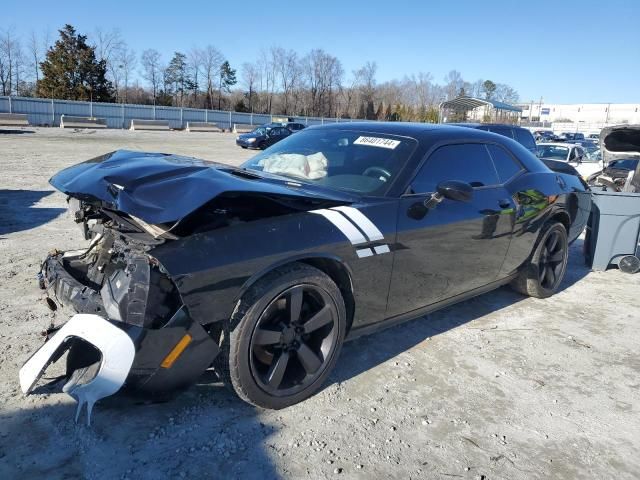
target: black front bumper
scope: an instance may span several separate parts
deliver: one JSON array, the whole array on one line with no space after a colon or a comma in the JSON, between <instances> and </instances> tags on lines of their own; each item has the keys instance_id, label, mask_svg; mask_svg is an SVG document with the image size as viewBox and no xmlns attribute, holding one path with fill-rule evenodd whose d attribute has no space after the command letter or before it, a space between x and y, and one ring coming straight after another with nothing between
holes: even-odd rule
<instances>
[{"instance_id":1,"label":"black front bumper","mask_svg":"<svg viewBox=\"0 0 640 480\"><path fill-rule=\"evenodd\" d=\"M220 351L217 343L200 324L192 320L185 305L178 309L161 328L145 328L108 318L103 303L100 291L80 281L65 268L64 253L55 252L47 257L43 263L39 278L40 287L46 290L48 297L56 306L61 307L63 314L82 313L94 314L102 317L125 332L133 341L136 352L125 386L137 391L153 395L166 393L186 387L195 382L198 378L211 364ZM162 364L181 342L187 344L170 366ZM85 348L82 342L71 343L71 348ZM74 365L68 365L67 371L73 370ZM68 358L79 358L75 355L69 355ZM50 332L54 334L59 327Z\"/></svg>"}]
</instances>

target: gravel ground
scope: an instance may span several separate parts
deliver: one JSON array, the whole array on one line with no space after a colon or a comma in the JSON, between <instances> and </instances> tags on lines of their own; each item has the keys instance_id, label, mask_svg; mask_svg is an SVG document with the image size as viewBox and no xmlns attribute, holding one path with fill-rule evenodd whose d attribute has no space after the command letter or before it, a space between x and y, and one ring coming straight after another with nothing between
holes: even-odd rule
<instances>
[{"instance_id":1,"label":"gravel ground","mask_svg":"<svg viewBox=\"0 0 640 480\"><path fill-rule=\"evenodd\" d=\"M16 381L20 366L42 342L41 332L55 317L44 304L34 279L40 262L48 250L83 246L77 228L64 213L64 196L54 191L46 180L62 167L120 148L172 152L237 164L252 154L235 146L233 135L183 132L65 131L57 129L34 129L0 134L0 478L305 478L346 477L518 479L545 478L638 478L640 474L640 380L640 343L638 334L640 277L615 271L591 273L582 264L580 239L573 245L568 273L561 292L549 300L527 299L505 288L346 345L333 375L319 395L283 411L265 411L243 404L210 377L168 403L144 405L120 394L104 400L95 408L92 427L73 423L74 401L48 387L25 399Z\"/></svg>"}]
</instances>

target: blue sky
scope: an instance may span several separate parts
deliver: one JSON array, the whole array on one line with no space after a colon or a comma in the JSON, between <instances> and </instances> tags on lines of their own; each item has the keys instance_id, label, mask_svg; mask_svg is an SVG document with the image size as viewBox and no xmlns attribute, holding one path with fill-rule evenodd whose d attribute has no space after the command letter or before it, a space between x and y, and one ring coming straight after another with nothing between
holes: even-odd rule
<instances>
[{"instance_id":1,"label":"blue sky","mask_svg":"<svg viewBox=\"0 0 640 480\"><path fill-rule=\"evenodd\" d=\"M83 34L90 34L98 27L104 29L119 28L124 38L137 53L147 48L157 48L167 60L175 50L186 51L193 46L214 45L226 55L233 67L255 60L260 49L278 45L304 53L313 48L322 48L340 59L347 73L369 61L377 61L379 82L422 71L430 71L436 81L441 82L448 70L457 69L468 82L481 78L509 84L519 92L522 101L538 100L542 96L545 102L567 103L617 102L640 103L640 0L492 1L376 1L323 0L319 1L227 1L173 0L41 1L20 2L6 0L1 8L0 28L12 27L26 37L32 29L39 33L48 29L53 37L64 23L71 23Z\"/></svg>"}]
</instances>

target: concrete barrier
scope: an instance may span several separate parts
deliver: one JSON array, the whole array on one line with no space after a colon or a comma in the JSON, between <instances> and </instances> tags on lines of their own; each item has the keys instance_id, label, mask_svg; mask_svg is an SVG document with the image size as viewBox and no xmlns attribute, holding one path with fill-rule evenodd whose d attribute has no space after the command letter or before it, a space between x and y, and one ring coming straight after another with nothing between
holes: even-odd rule
<instances>
[{"instance_id":1,"label":"concrete barrier","mask_svg":"<svg viewBox=\"0 0 640 480\"><path fill-rule=\"evenodd\" d=\"M74 116L62 115L60 121L60 128L107 128L106 119L91 117L82 117Z\"/></svg>"},{"instance_id":2,"label":"concrete barrier","mask_svg":"<svg viewBox=\"0 0 640 480\"><path fill-rule=\"evenodd\" d=\"M130 130L170 130L169 124L169 120L152 120L132 119L131 121Z\"/></svg>"},{"instance_id":3,"label":"concrete barrier","mask_svg":"<svg viewBox=\"0 0 640 480\"><path fill-rule=\"evenodd\" d=\"M235 133L244 133L249 132L253 130L257 127L256 125L242 124L233 124L232 132Z\"/></svg>"},{"instance_id":4,"label":"concrete barrier","mask_svg":"<svg viewBox=\"0 0 640 480\"><path fill-rule=\"evenodd\" d=\"M186 130L189 132L222 132L225 130L217 125L218 124L207 122L187 122Z\"/></svg>"},{"instance_id":5,"label":"concrete barrier","mask_svg":"<svg viewBox=\"0 0 640 480\"><path fill-rule=\"evenodd\" d=\"M1 113L0 113L0 125L21 126L30 126L27 114Z\"/></svg>"}]
</instances>

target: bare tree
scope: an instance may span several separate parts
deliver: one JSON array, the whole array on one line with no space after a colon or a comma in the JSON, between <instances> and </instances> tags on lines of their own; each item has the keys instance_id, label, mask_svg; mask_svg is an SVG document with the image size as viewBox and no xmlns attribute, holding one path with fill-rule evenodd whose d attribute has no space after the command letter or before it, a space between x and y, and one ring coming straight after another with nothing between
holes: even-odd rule
<instances>
[{"instance_id":1,"label":"bare tree","mask_svg":"<svg viewBox=\"0 0 640 480\"><path fill-rule=\"evenodd\" d=\"M493 97L496 100L507 103L517 103L519 100L519 95L517 91L508 85L500 83L497 83Z\"/></svg>"},{"instance_id":2,"label":"bare tree","mask_svg":"<svg viewBox=\"0 0 640 480\"><path fill-rule=\"evenodd\" d=\"M193 81L192 85L193 99L193 105L197 107L198 105L198 92L200 87L199 80L203 62L204 54L202 50L194 47L188 52L187 59L188 67L190 71L190 75Z\"/></svg>"},{"instance_id":3,"label":"bare tree","mask_svg":"<svg viewBox=\"0 0 640 480\"><path fill-rule=\"evenodd\" d=\"M116 57L115 59L122 74L122 79L124 83L123 94L123 102L126 103L128 99L128 93L129 81L137 63L137 57L134 50L130 49L124 43L121 48L116 53Z\"/></svg>"},{"instance_id":4,"label":"bare tree","mask_svg":"<svg viewBox=\"0 0 640 480\"><path fill-rule=\"evenodd\" d=\"M40 70L41 55L42 51L36 33L32 30L29 37L27 46L30 58L31 66L34 75L33 79L36 85L38 83Z\"/></svg>"},{"instance_id":5,"label":"bare tree","mask_svg":"<svg viewBox=\"0 0 640 480\"><path fill-rule=\"evenodd\" d=\"M207 98L208 108L213 109L213 91L216 80L218 78L220 67L224 61L224 57L221 52L212 45L207 45L201 52L201 61L202 71L206 85Z\"/></svg>"},{"instance_id":6,"label":"bare tree","mask_svg":"<svg viewBox=\"0 0 640 480\"><path fill-rule=\"evenodd\" d=\"M244 63L241 67L241 72L242 84L248 91L249 110L252 114L254 111L254 98L256 95L256 87L259 77L259 73L258 69L255 64L249 63Z\"/></svg>"},{"instance_id":7,"label":"bare tree","mask_svg":"<svg viewBox=\"0 0 640 480\"><path fill-rule=\"evenodd\" d=\"M19 44L12 27L10 27L5 30L0 32L0 83L3 95L12 95L14 87L15 63L14 65L16 51L19 47Z\"/></svg>"},{"instance_id":8,"label":"bare tree","mask_svg":"<svg viewBox=\"0 0 640 480\"><path fill-rule=\"evenodd\" d=\"M295 88L298 82L300 75L299 63L297 54L292 50L287 51L280 47L271 47L271 61L273 65L273 71L276 72L277 78L274 78L274 86L279 84L282 94L282 113L287 114L291 113L292 108L293 94Z\"/></svg>"},{"instance_id":9,"label":"bare tree","mask_svg":"<svg viewBox=\"0 0 640 480\"><path fill-rule=\"evenodd\" d=\"M302 62L304 72L309 90L309 105L312 115L319 116L324 115L329 116L333 115L336 102L335 93L339 92L344 72L340 61L334 57L320 49L314 49L308 55L304 57Z\"/></svg>"},{"instance_id":10,"label":"bare tree","mask_svg":"<svg viewBox=\"0 0 640 480\"><path fill-rule=\"evenodd\" d=\"M159 88L162 81L162 70L160 53L154 49L146 49L141 56L141 62L143 70L142 77L150 84L153 98L153 104L156 104Z\"/></svg>"},{"instance_id":11,"label":"bare tree","mask_svg":"<svg viewBox=\"0 0 640 480\"><path fill-rule=\"evenodd\" d=\"M444 77L447 101L457 97L463 87L464 83L461 73L456 70L452 70Z\"/></svg>"},{"instance_id":12,"label":"bare tree","mask_svg":"<svg viewBox=\"0 0 640 480\"><path fill-rule=\"evenodd\" d=\"M98 60L104 60L107 65L107 70L109 74L109 79L113 84L116 94L116 101L119 101L120 82L122 75L122 67L117 58L122 50L126 47L125 43L118 28L107 31L97 28L94 35L95 41L96 55Z\"/></svg>"}]
</instances>

